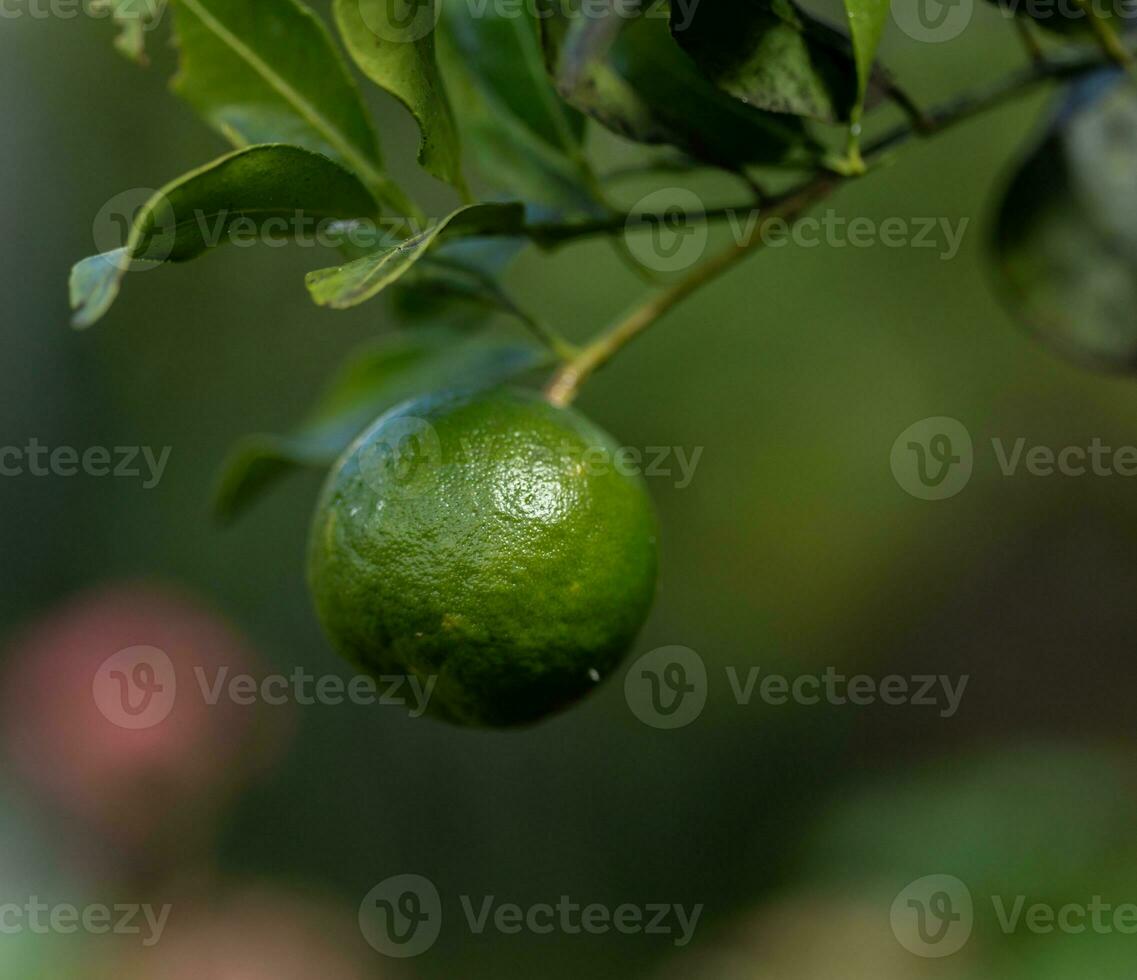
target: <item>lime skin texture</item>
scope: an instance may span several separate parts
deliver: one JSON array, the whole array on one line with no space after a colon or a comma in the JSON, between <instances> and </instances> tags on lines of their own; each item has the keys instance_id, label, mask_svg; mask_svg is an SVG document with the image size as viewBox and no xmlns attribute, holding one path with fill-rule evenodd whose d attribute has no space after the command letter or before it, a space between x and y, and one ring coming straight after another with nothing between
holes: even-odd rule
<instances>
[{"instance_id":1,"label":"lime skin texture","mask_svg":"<svg viewBox=\"0 0 1137 980\"><path fill-rule=\"evenodd\" d=\"M435 679L427 712L465 726L511 726L532 723L582 698L617 667L646 618L655 593L657 525L643 480L616 469L618 444L576 410L552 406L534 391L501 388L481 393L443 392L405 403L382 416L346 451L327 478L315 512L309 544L309 584L321 623L339 652L356 666L375 675L417 675L425 684Z\"/></svg>"}]
</instances>

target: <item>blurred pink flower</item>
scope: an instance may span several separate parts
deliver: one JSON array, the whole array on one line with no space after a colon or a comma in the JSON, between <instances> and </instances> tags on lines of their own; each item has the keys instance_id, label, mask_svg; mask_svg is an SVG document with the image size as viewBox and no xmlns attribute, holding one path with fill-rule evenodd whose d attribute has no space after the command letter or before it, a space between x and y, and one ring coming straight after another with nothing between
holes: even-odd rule
<instances>
[{"instance_id":1,"label":"blurred pink flower","mask_svg":"<svg viewBox=\"0 0 1137 980\"><path fill-rule=\"evenodd\" d=\"M121 847L152 850L174 840L183 849L188 837L207 835L216 815L249 774L267 761L266 750L279 746L280 727L266 734L253 708L222 699L211 705L203 696L195 668L209 678L226 666L231 674L255 671L255 658L246 642L218 615L179 592L144 584L115 584L84 593L50 611L11 640L0 685L4 747L16 770L67 814ZM146 648L159 661L157 665L133 663L131 648ZM155 698L163 703L150 705L149 716L137 714L137 708ZM119 703L113 699L116 681L122 686Z\"/></svg>"}]
</instances>

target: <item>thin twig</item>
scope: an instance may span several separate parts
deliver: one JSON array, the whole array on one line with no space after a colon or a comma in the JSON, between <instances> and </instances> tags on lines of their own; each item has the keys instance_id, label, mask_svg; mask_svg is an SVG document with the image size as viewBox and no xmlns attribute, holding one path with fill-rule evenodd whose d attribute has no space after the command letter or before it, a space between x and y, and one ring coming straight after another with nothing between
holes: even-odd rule
<instances>
[{"instance_id":1,"label":"thin twig","mask_svg":"<svg viewBox=\"0 0 1137 980\"><path fill-rule=\"evenodd\" d=\"M1109 59L1129 72L1132 77L1136 77L1133 56L1114 27L1112 23L1098 8L1094 0L1074 0L1087 19L1100 47Z\"/></svg>"},{"instance_id":2,"label":"thin twig","mask_svg":"<svg viewBox=\"0 0 1137 980\"><path fill-rule=\"evenodd\" d=\"M716 278L750 252L764 244L764 232L772 221L780 219L791 223L812 205L827 196L839 180L836 176L826 175L777 201L751 229L746 237L699 265L692 273L651 297L590 343L556 372L546 388L546 396L552 404L562 406L571 402L582 383L598 368L639 334L706 283Z\"/></svg>"},{"instance_id":3,"label":"thin twig","mask_svg":"<svg viewBox=\"0 0 1137 980\"><path fill-rule=\"evenodd\" d=\"M876 159L912 138L936 135L948 127L984 113L1029 92L1046 82L1075 76L1102 64L1101 54L1091 50L1064 57L1057 55L1047 61L1015 72L993 83L948 101L924 113L919 127L912 120L898 125L867 145L863 151L866 159ZM641 212L630 212L566 223L534 222L523 228L523 233L542 247L553 248L576 241L620 231L652 226L659 221L659 216ZM711 208L699 213L686 215L692 221L715 222L732 219L742 210L751 209L753 201L742 204ZM503 230L501 234L517 234L511 230Z\"/></svg>"}]
</instances>

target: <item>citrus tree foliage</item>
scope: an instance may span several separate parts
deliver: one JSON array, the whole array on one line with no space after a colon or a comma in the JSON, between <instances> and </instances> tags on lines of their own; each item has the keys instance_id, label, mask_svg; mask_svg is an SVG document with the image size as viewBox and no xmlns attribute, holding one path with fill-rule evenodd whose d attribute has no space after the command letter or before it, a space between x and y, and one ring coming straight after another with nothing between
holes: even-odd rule
<instances>
[{"instance_id":1,"label":"citrus tree foliage","mask_svg":"<svg viewBox=\"0 0 1137 980\"><path fill-rule=\"evenodd\" d=\"M333 0L327 21L299 0L169 0L173 17L162 17L161 0L106 0L118 29L118 50L145 66L145 41L156 24L171 24L179 62L171 89L233 147L215 160L193 160L135 213L119 247L77 262L70 281L75 326L88 327L106 315L134 270L190 260L223 245L234 227L276 222L295 235L297 214L336 231L325 261L307 275L306 288L315 304L339 310L387 297L410 330L357 353L291 435L250 437L236 448L220 485L219 509L232 516L293 466L327 466L375 415L407 396L444 385L490 386L537 369L557 370L550 392L561 400L628 338L731 261L729 257L665 289L645 315L578 349L512 300L502 280L522 248L548 249L586 236L609 235L621 253L625 228L668 216L624 213L612 204L614 174L599 174L588 152L598 127L636 148L638 171L680 182L695 169L715 168L738 177L745 205L792 222L814 203L878 165L910 138L923 138L1042 83L1061 88L1045 128L1015 166L992 220L993 268L1009 307L1040 336L1081 361L1117 369L1137 368L1137 96L1124 28L1110 20L1057 25L1040 48L1038 24L1016 25L1036 39L1018 75L931 108L918 107L876 57L889 14L888 0L846 0L843 22L827 23L788 0L527 0ZM417 146L391 146L366 109L364 86L377 86L404 107L418 130ZM428 215L387 169L392 156L414 160L453 201L446 213ZM506 317L528 327L528 342L495 330ZM1002 6L1009 29L1018 6L993 0L988 14Z\"/></svg>"}]
</instances>

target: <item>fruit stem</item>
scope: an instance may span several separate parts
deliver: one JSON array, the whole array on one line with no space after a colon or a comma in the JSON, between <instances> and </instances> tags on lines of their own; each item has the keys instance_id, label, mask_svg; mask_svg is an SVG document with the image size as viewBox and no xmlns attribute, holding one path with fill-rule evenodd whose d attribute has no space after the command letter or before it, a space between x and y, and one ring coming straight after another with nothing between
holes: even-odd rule
<instances>
[{"instance_id":1,"label":"fruit stem","mask_svg":"<svg viewBox=\"0 0 1137 980\"><path fill-rule=\"evenodd\" d=\"M579 354L580 349L549 324L518 304L494 277L475 267L465 265L442 258L435 257L433 261L435 265L453 270L459 274L470 278L495 299L502 309L514 317L529 330L532 335L560 361L567 361Z\"/></svg>"},{"instance_id":2,"label":"fruit stem","mask_svg":"<svg viewBox=\"0 0 1137 980\"><path fill-rule=\"evenodd\" d=\"M770 209L753 226L745 237L698 266L684 277L636 307L586 346L557 370L546 386L545 395L550 403L562 407L572 402L585 380L632 340L705 284L718 277L751 251L764 245L764 231L772 221L777 219L792 222L813 204L828 195L838 181L834 176L826 174L816 178L801 188L770 202Z\"/></svg>"}]
</instances>

